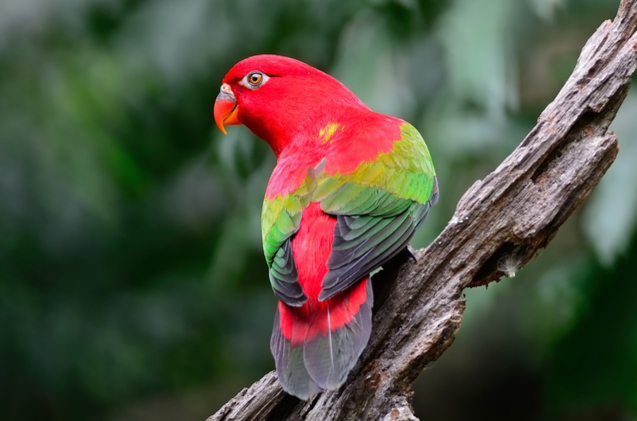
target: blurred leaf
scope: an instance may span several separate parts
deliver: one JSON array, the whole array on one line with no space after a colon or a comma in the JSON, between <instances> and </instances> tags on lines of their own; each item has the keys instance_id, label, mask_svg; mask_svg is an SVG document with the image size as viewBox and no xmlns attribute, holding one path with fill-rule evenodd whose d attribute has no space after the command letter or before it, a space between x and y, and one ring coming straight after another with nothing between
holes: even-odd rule
<instances>
[{"instance_id":1,"label":"blurred leaf","mask_svg":"<svg viewBox=\"0 0 637 421\"><path fill-rule=\"evenodd\" d=\"M633 241L632 247L626 256L618 259L618 265L613 269L606 269L593 265L586 276L588 293L590 300L577 324L565 336L555 343L545 371L547 408L553 413L571 414L577 416L585 412L606 408L622 413L624 408L637 417L637 322L637 308L634 304L634 298L637 293L634 270L634 263L637 258L637 242Z\"/></svg>"},{"instance_id":2,"label":"blurred leaf","mask_svg":"<svg viewBox=\"0 0 637 421\"><path fill-rule=\"evenodd\" d=\"M594 192L587 206L583 221L583 227L588 240L593 247L601 261L607 266L612 265L616 258L624 253L635 230L637 221L637 166L637 121L634 117L637 113L637 94L631 93L626 99L611 127L619 139L620 151L615 161Z\"/></svg>"},{"instance_id":3,"label":"blurred leaf","mask_svg":"<svg viewBox=\"0 0 637 421\"><path fill-rule=\"evenodd\" d=\"M476 107L482 112L497 119L501 119L507 107L515 107L517 103L516 90L512 88L516 82L516 71L512 54L514 46L511 37L507 36L512 30L511 17L516 8L516 2L505 2L498 0L457 0L442 18L438 30L442 41L446 49L449 95L464 106L468 105Z\"/></svg>"},{"instance_id":4,"label":"blurred leaf","mask_svg":"<svg viewBox=\"0 0 637 421\"><path fill-rule=\"evenodd\" d=\"M535 11L542 19L549 20L553 18L556 9L560 7L564 2L564 0L529 0L530 3L535 10Z\"/></svg>"}]
</instances>

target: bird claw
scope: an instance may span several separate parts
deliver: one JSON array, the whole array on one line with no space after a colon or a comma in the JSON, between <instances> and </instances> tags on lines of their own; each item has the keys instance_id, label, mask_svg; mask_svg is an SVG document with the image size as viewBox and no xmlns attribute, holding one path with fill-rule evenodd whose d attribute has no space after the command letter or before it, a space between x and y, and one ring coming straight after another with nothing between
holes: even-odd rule
<instances>
[{"instance_id":1,"label":"bird claw","mask_svg":"<svg viewBox=\"0 0 637 421\"><path fill-rule=\"evenodd\" d=\"M405 249L410 259L411 259L415 262L417 262L417 258L413 251L412 247L408 245Z\"/></svg>"}]
</instances>

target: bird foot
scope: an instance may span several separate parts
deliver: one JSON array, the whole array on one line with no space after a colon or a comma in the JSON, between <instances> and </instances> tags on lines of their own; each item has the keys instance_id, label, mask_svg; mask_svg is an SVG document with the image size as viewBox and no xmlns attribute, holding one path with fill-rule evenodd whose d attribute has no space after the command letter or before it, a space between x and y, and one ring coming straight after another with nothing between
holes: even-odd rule
<instances>
[{"instance_id":1,"label":"bird foot","mask_svg":"<svg viewBox=\"0 0 637 421\"><path fill-rule=\"evenodd\" d=\"M417 262L417 259L411 246L408 245L405 249L410 259L411 259L415 262Z\"/></svg>"}]
</instances>

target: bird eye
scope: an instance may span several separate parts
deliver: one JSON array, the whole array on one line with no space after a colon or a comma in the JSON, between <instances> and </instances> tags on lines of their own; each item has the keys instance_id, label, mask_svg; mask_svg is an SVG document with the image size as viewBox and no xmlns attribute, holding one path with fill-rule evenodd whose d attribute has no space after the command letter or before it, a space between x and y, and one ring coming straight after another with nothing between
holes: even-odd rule
<instances>
[{"instance_id":1,"label":"bird eye","mask_svg":"<svg viewBox=\"0 0 637 421\"><path fill-rule=\"evenodd\" d=\"M263 79L263 75L262 74L257 72L254 72L248 75L248 80L251 85L257 86L261 83Z\"/></svg>"},{"instance_id":2,"label":"bird eye","mask_svg":"<svg viewBox=\"0 0 637 421\"><path fill-rule=\"evenodd\" d=\"M259 88L269 80L269 76L260 71L252 71L245 76L239 83L241 85L251 90L255 90Z\"/></svg>"}]
</instances>

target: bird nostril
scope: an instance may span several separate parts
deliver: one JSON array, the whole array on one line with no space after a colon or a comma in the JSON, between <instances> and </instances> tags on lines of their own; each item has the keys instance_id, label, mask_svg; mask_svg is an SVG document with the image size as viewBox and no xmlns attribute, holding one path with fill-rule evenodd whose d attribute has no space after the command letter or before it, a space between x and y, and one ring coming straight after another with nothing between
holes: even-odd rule
<instances>
[{"instance_id":1,"label":"bird nostril","mask_svg":"<svg viewBox=\"0 0 637 421\"><path fill-rule=\"evenodd\" d=\"M223 83L221 87L221 92L224 93L228 94L232 94L232 91L230 85L226 83Z\"/></svg>"}]
</instances>

